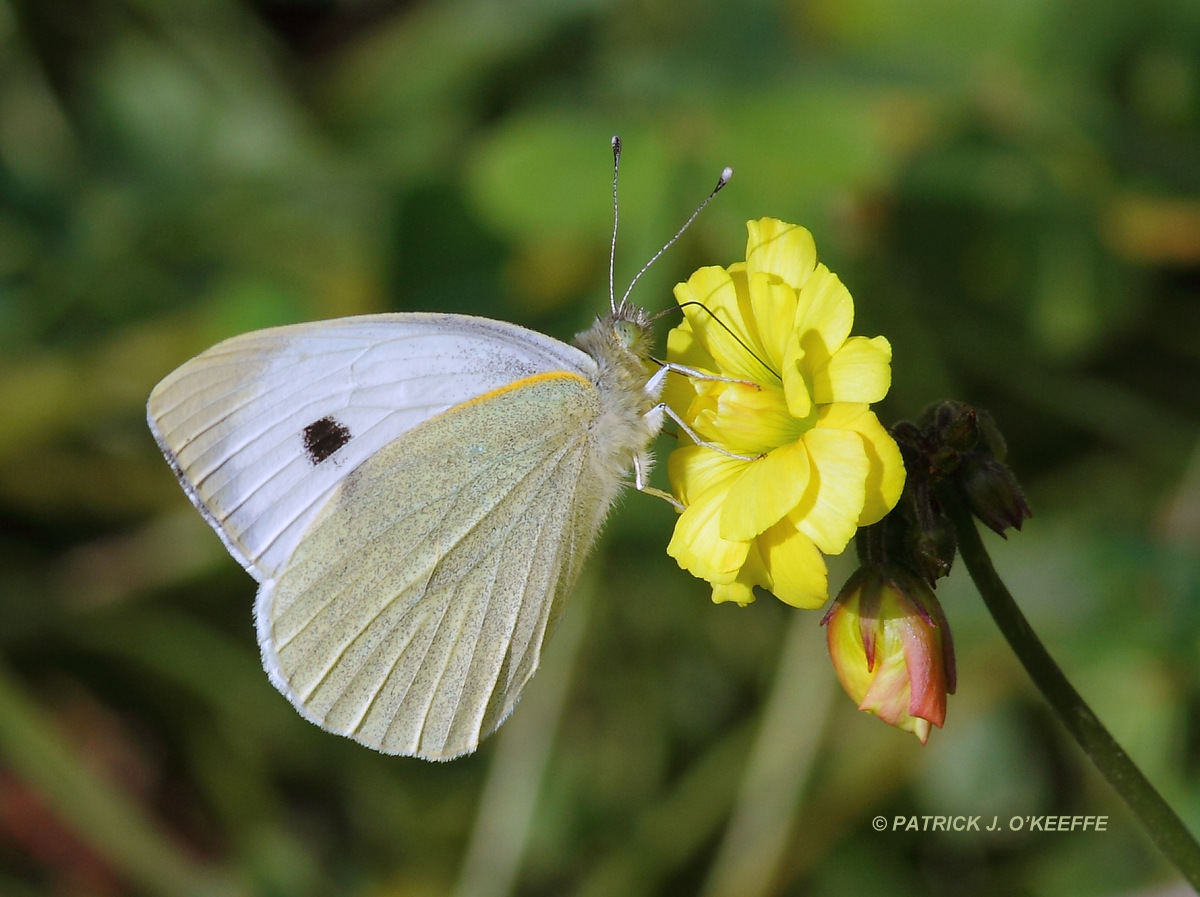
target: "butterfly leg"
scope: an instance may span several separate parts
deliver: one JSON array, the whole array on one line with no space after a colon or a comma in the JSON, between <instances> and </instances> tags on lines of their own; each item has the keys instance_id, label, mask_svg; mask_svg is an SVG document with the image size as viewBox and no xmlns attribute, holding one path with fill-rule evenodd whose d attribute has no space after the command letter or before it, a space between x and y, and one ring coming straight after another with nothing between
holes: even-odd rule
<instances>
[{"instance_id":1,"label":"butterfly leg","mask_svg":"<svg viewBox=\"0 0 1200 897\"><path fill-rule=\"evenodd\" d=\"M728 457L745 461L755 461L765 456L765 452L755 455L745 455L729 451L713 443L707 441L702 438L666 404L662 403L657 407L678 426L697 445L714 450Z\"/></svg>"},{"instance_id":2,"label":"butterfly leg","mask_svg":"<svg viewBox=\"0 0 1200 897\"><path fill-rule=\"evenodd\" d=\"M647 391L661 389L661 384L668 373L675 372L691 379L709 382L723 382L739 384L761 390L761 385L753 381L713 374L697 369L671 362L664 362L657 359L651 359L656 363L660 365L659 370L654 373L647 383Z\"/></svg>"},{"instance_id":3,"label":"butterfly leg","mask_svg":"<svg viewBox=\"0 0 1200 897\"><path fill-rule=\"evenodd\" d=\"M672 363L664 363L647 382L644 390L657 398L660 394L666 375L672 371L692 378L710 381L738 383L760 389L759 385L750 381L707 374L701 371ZM764 454L752 455L744 455L731 452L703 439L677 414L666 403L660 402L645 415L657 415L659 424L653 427L657 433L663 414L675 422L686 434L696 444L716 451L731 458L747 461L759 460Z\"/></svg>"},{"instance_id":4,"label":"butterfly leg","mask_svg":"<svg viewBox=\"0 0 1200 897\"><path fill-rule=\"evenodd\" d=\"M634 454L635 488L642 492L662 499L668 502L679 512L684 511L686 506L669 493L648 484L648 465L644 457L640 454Z\"/></svg>"}]
</instances>

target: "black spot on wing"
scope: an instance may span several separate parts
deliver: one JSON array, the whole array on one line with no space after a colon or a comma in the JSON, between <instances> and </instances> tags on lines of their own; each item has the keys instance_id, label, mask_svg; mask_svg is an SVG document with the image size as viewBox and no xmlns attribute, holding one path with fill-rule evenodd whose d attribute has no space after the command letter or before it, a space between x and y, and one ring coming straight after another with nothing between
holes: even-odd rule
<instances>
[{"instance_id":1,"label":"black spot on wing","mask_svg":"<svg viewBox=\"0 0 1200 897\"><path fill-rule=\"evenodd\" d=\"M304 447L310 461L314 467L327 459L350 440L351 436L350 430L332 417L327 416L316 421L306 427L303 433Z\"/></svg>"}]
</instances>

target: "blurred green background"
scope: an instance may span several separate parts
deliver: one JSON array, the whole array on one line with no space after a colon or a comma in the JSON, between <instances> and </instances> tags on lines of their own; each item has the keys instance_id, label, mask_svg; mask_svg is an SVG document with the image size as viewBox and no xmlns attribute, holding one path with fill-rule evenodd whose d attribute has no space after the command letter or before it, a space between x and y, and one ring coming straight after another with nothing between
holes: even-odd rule
<instances>
[{"instance_id":1,"label":"blurred green background","mask_svg":"<svg viewBox=\"0 0 1200 897\"><path fill-rule=\"evenodd\" d=\"M445 309L512 320L567 339L606 303L611 134L625 138L617 282L626 283L730 164L736 178L634 293L652 311L671 305L670 286L700 264L727 264L743 256L746 218L770 215L805 224L857 300L857 334L886 334L894 348L894 386L879 415L888 423L951 396L992 410L1036 513L1019 536L988 541L1017 598L1080 690L1195 832L1200 822L1200 6L1192 0L747 0L293 0L0 0L0 894L9 895L496 897L503 895L1090 895L1166 893L1177 878L1034 694L964 578L940 589L958 646L959 692L927 747L857 711L836 686L814 613L789 610L768 595L746 609L719 605L664 554L674 514L664 503L632 493L621 502L542 669L513 718L475 756L443 765L381 756L308 725L273 691L259 665L251 617L254 586L186 501L144 426L144 400L157 379L219 338L266 325L382 310ZM874 832L871 818L955 813L1002 819L999 832ZM1107 832L1007 832L1011 815L1106 814ZM851 566L834 560L835 586Z\"/></svg>"}]
</instances>

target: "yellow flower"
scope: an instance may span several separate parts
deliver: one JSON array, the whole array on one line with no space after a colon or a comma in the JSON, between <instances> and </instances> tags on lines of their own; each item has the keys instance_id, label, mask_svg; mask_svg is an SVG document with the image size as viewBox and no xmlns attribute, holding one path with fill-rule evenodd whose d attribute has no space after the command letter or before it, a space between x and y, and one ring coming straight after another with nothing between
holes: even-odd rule
<instances>
[{"instance_id":1,"label":"yellow flower","mask_svg":"<svg viewBox=\"0 0 1200 897\"><path fill-rule=\"evenodd\" d=\"M815 243L807 229L769 218L749 222L746 262L700 269L674 291L686 319L668 335L668 361L726 379L708 380L671 374L664 399L704 442L677 448L667 461L673 492L685 506L667 550L683 568L713 584L713 601L751 602L756 584L797 607L818 607L828 598L824 554L840 554L859 527L878 521L897 503L904 481L904 468L897 446L868 406L884 397L890 385L891 347L885 338L852 337L853 301L838 277L816 261Z\"/></svg>"}]
</instances>

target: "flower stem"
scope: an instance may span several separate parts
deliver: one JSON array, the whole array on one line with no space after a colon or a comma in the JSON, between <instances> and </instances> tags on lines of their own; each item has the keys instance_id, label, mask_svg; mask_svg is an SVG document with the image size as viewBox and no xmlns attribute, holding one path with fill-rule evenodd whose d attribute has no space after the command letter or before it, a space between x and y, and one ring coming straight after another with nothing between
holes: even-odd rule
<instances>
[{"instance_id":1,"label":"flower stem","mask_svg":"<svg viewBox=\"0 0 1200 897\"><path fill-rule=\"evenodd\" d=\"M1200 891L1200 846L1179 818L1090 709L1046 650L997 573L983 544L966 501L956 492L942 495L945 510L954 523L960 554L994 620L1024 667L1055 713L1096 767L1138 817L1154 842L1193 887Z\"/></svg>"}]
</instances>

